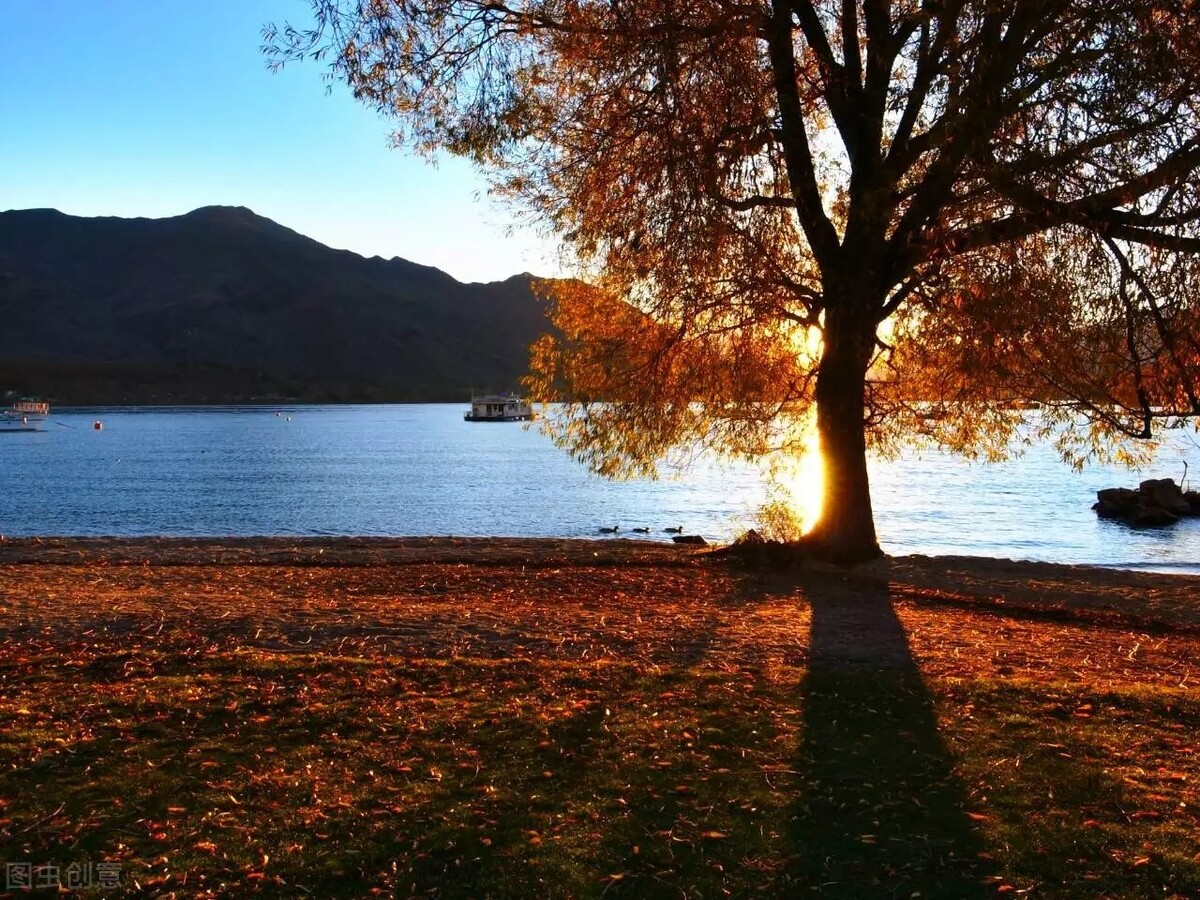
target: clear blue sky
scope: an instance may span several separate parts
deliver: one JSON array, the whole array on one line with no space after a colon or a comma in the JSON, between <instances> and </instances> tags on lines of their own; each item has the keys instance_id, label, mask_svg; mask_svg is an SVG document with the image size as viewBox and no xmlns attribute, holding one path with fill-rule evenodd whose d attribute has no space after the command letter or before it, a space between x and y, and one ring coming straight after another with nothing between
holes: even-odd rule
<instances>
[{"instance_id":1,"label":"clear blue sky","mask_svg":"<svg viewBox=\"0 0 1200 900\"><path fill-rule=\"evenodd\" d=\"M3 0L0 16L0 209L53 207L74 215L173 216L209 204L242 205L329 245L369 255L397 256L438 267L467 282L497 280L522 271L554 273L551 248L527 230L508 236L512 213L486 196L486 183L463 161L447 157L434 165L388 145L389 123L353 101L347 90L337 85L327 95L320 64L291 64L279 74L268 73L260 50L262 26L267 22L308 24L310 12L306 0Z\"/></svg>"}]
</instances>

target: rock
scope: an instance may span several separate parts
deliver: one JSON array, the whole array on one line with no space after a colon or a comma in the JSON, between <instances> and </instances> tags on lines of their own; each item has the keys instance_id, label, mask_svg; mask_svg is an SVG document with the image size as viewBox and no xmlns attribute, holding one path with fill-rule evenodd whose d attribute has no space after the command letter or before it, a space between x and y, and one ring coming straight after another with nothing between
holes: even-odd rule
<instances>
[{"instance_id":1,"label":"rock","mask_svg":"<svg viewBox=\"0 0 1200 900\"><path fill-rule=\"evenodd\" d=\"M1124 488L1113 488L1097 491L1097 502L1092 507L1101 518L1120 520L1135 528L1165 527L1174 524L1180 517L1200 514L1200 496L1193 492L1186 496L1172 479L1149 479L1142 482L1137 491Z\"/></svg>"},{"instance_id":2,"label":"rock","mask_svg":"<svg viewBox=\"0 0 1200 900\"><path fill-rule=\"evenodd\" d=\"M1136 491L1124 488L1112 488L1097 491L1098 502L1092 507L1101 518L1126 518L1132 515L1139 505L1140 494Z\"/></svg>"},{"instance_id":3,"label":"rock","mask_svg":"<svg viewBox=\"0 0 1200 900\"><path fill-rule=\"evenodd\" d=\"M1137 497L1138 492L1127 488L1111 488L1098 491L1097 495L1099 502L1103 505L1108 505L1110 504L1124 506Z\"/></svg>"},{"instance_id":4,"label":"rock","mask_svg":"<svg viewBox=\"0 0 1200 900\"><path fill-rule=\"evenodd\" d=\"M672 538L674 543L679 544L707 546L707 542L701 535L677 535Z\"/></svg>"},{"instance_id":5,"label":"rock","mask_svg":"<svg viewBox=\"0 0 1200 900\"><path fill-rule=\"evenodd\" d=\"M1179 517L1168 511L1157 507L1149 506L1140 506L1135 512L1126 519L1130 525L1136 528L1159 527L1165 527L1176 523Z\"/></svg>"},{"instance_id":6,"label":"rock","mask_svg":"<svg viewBox=\"0 0 1200 900\"><path fill-rule=\"evenodd\" d=\"M1180 487L1170 478L1144 480L1139 486L1139 493L1145 498L1147 506L1167 511L1177 517L1192 515L1192 505L1186 500Z\"/></svg>"}]
</instances>

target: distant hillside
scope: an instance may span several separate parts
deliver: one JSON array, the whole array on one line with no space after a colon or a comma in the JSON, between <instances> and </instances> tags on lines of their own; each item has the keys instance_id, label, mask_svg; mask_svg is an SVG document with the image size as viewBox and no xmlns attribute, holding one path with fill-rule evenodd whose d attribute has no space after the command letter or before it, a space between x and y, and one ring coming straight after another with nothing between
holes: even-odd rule
<instances>
[{"instance_id":1,"label":"distant hillside","mask_svg":"<svg viewBox=\"0 0 1200 900\"><path fill-rule=\"evenodd\" d=\"M79 218L51 210L0 211L0 388L46 396L58 403L203 403L279 399L349 401L466 400L471 390L515 388L528 366L528 345L549 327L543 304L533 296L528 274L489 284L462 284L442 271L399 259L368 258L327 247L242 207L207 207L169 219Z\"/></svg>"}]
</instances>

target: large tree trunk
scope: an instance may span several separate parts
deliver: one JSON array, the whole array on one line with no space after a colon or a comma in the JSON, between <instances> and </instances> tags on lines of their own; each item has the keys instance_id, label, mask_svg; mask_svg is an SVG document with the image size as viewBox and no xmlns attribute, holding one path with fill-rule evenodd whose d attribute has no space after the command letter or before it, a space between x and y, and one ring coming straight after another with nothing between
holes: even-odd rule
<instances>
[{"instance_id":1,"label":"large tree trunk","mask_svg":"<svg viewBox=\"0 0 1200 900\"><path fill-rule=\"evenodd\" d=\"M824 348L816 385L817 424L823 465L824 485L820 517L806 541L822 555L840 562L858 562L881 555L874 526L866 458L865 423L866 375L874 345L874 325L866 321L860 305L856 311L830 310L825 323Z\"/></svg>"}]
</instances>

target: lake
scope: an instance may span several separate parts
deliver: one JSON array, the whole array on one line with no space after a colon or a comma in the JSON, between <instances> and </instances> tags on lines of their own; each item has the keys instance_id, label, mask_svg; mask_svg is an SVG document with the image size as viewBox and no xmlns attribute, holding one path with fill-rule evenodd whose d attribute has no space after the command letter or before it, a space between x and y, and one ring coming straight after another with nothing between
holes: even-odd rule
<instances>
[{"instance_id":1,"label":"lake","mask_svg":"<svg viewBox=\"0 0 1200 900\"><path fill-rule=\"evenodd\" d=\"M677 478L613 483L592 475L537 431L515 423L465 423L464 404L440 405L55 409L41 432L0 434L0 533L16 536L419 535L573 537L604 539L598 529L617 525L623 537L669 541L668 526L724 542L750 526L766 495L762 474L751 466L701 462ZM942 453L925 452L871 465L880 542L889 553L966 554L1200 573L1200 519L1186 520L1169 529L1137 531L1098 519L1090 509L1097 488L1136 484L1142 477L1181 477L1185 461L1200 478L1200 447L1192 433L1176 435L1144 473L1094 467L1076 474L1048 447L1032 448L1020 459L998 465L971 464Z\"/></svg>"}]
</instances>

